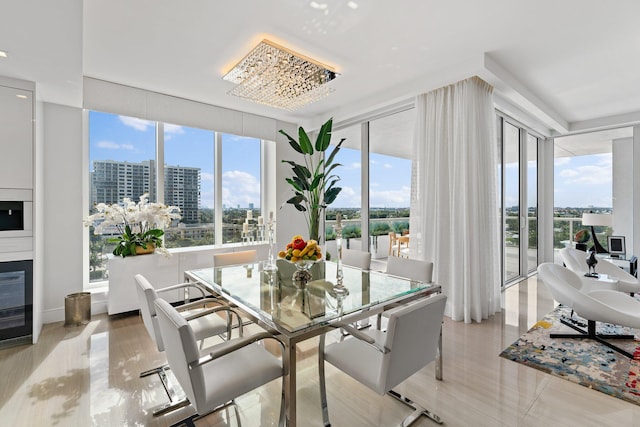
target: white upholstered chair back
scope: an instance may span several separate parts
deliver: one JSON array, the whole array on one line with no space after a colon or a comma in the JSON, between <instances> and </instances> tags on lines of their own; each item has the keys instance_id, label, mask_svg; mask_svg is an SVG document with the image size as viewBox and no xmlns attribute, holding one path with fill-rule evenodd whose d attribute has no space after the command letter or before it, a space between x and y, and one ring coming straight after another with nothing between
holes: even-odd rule
<instances>
[{"instance_id":1,"label":"white upholstered chair back","mask_svg":"<svg viewBox=\"0 0 640 427\"><path fill-rule=\"evenodd\" d=\"M213 264L214 268L219 267L232 265L236 265L251 264L257 261L257 250L246 250L248 251L230 252L226 253L214 254L213 258Z\"/></svg>"},{"instance_id":2,"label":"white upholstered chair back","mask_svg":"<svg viewBox=\"0 0 640 427\"><path fill-rule=\"evenodd\" d=\"M160 352L164 351L164 345L160 331L157 322L156 309L154 303L158 297L156 291L147 279L139 273L133 278L135 279L138 298L142 318L149 335L155 343Z\"/></svg>"},{"instance_id":3,"label":"white upholstered chair back","mask_svg":"<svg viewBox=\"0 0 640 427\"><path fill-rule=\"evenodd\" d=\"M431 283L433 278L433 262L405 258L394 256L390 256L387 260L387 264L386 273L391 275L408 278L408 279L427 283Z\"/></svg>"},{"instance_id":4,"label":"white upholstered chair back","mask_svg":"<svg viewBox=\"0 0 640 427\"><path fill-rule=\"evenodd\" d=\"M371 253L357 250L349 249L342 249L342 261L344 265L352 266L364 270L370 270L371 262Z\"/></svg>"},{"instance_id":5,"label":"white upholstered chair back","mask_svg":"<svg viewBox=\"0 0 640 427\"><path fill-rule=\"evenodd\" d=\"M384 356L376 392L384 394L435 359L437 351L446 300L445 294L441 294L391 310L389 314L385 346L391 351Z\"/></svg>"},{"instance_id":6,"label":"white upholstered chair back","mask_svg":"<svg viewBox=\"0 0 640 427\"><path fill-rule=\"evenodd\" d=\"M196 425L191 422L200 415L205 415L222 408L236 398L277 378L284 380L283 362L257 342L267 339L279 340L267 332L263 332L212 346L200 352L197 347L195 334L190 324L177 310L164 300L158 298L155 302L159 327L166 345L166 352L168 363L177 380L183 389L189 401L195 408L198 414L174 425ZM284 386L281 394L280 427L284 422Z\"/></svg>"},{"instance_id":7,"label":"white upholstered chair back","mask_svg":"<svg viewBox=\"0 0 640 427\"><path fill-rule=\"evenodd\" d=\"M189 400L197 409L206 395L205 391L205 381L203 376L202 367L189 368L189 362L198 360L200 355L194 333L185 318L167 302L158 298L155 303L157 311L158 324L166 345L166 356L170 367Z\"/></svg>"}]
</instances>

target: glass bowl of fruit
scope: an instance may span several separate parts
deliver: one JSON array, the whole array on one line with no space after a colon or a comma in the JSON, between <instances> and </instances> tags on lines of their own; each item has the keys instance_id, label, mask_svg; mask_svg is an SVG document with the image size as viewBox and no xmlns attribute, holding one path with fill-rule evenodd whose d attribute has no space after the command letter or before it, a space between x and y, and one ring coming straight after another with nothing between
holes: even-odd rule
<instances>
[{"instance_id":1,"label":"glass bowl of fruit","mask_svg":"<svg viewBox=\"0 0 640 427\"><path fill-rule=\"evenodd\" d=\"M292 238L291 242L287 244L285 250L281 250L278 254L278 257L287 261L295 265L296 270L292 278L294 285L300 288L304 288L307 282L313 279L310 270L312 266L323 258L322 249L315 240L311 240L305 241L299 234Z\"/></svg>"}]
</instances>

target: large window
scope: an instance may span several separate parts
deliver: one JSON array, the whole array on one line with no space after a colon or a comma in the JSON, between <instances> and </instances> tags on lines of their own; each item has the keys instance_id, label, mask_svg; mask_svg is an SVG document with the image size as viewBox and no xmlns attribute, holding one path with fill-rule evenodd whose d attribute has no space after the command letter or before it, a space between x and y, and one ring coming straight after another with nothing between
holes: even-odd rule
<instances>
[{"instance_id":1,"label":"large window","mask_svg":"<svg viewBox=\"0 0 640 427\"><path fill-rule=\"evenodd\" d=\"M513 125L505 121L503 124L503 168L504 174L503 178L504 188L503 197L505 221L504 222L504 245L505 249L504 264L504 273L506 282L520 276L520 168L519 170L520 146L519 129Z\"/></svg>"},{"instance_id":2,"label":"large window","mask_svg":"<svg viewBox=\"0 0 640 427\"><path fill-rule=\"evenodd\" d=\"M336 172L341 178L340 185L343 189L339 197L327 210L326 236L329 243L335 236L333 225L336 213L340 212L346 219L343 223L343 234L349 248L371 252L374 264L379 258L383 263L390 253L390 245L389 233L394 232L400 234L409 232L409 212L411 192L411 148L413 144L414 110L410 109L333 131L332 143L337 144L342 137L347 139L335 160L342 165ZM384 264L372 267L384 269ZM363 138L363 134L369 137Z\"/></svg>"},{"instance_id":3,"label":"large window","mask_svg":"<svg viewBox=\"0 0 640 427\"><path fill-rule=\"evenodd\" d=\"M254 229L261 214L260 207L260 195L261 191L260 178L260 140L253 138L243 137L227 134L222 134L222 174L223 242L228 243L239 242L243 240L243 230L248 230L249 236ZM244 240L248 239L245 232Z\"/></svg>"},{"instance_id":4,"label":"large window","mask_svg":"<svg viewBox=\"0 0 640 427\"><path fill-rule=\"evenodd\" d=\"M498 180L501 190L499 198L503 228L502 232L503 240L503 278L505 283L511 282L527 275L536 270L538 263L538 154L539 138L533 134L530 130L508 118L498 115L497 124L499 154L498 169Z\"/></svg>"},{"instance_id":5,"label":"large window","mask_svg":"<svg viewBox=\"0 0 640 427\"><path fill-rule=\"evenodd\" d=\"M177 206L181 209L182 219L165 230L165 244L168 248L242 242L243 223L249 210L252 218L248 225L253 233L260 214L261 187L260 182L261 154L261 140L225 134L218 134L213 130L206 130L99 112L91 111L89 115L90 197L90 213L96 203L119 204L127 197L137 201L142 194L149 193L149 200ZM90 282L108 279L107 258L114 248L109 235L96 236L90 232ZM216 225L216 208L224 214ZM223 231L216 240L216 226ZM216 199L216 187L222 196ZM217 170L215 164L221 165Z\"/></svg>"},{"instance_id":6,"label":"large window","mask_svg":"<svg viewBox=\"0 0 640 427\"><path fill-rule=\"evenodd\" d=\"M155 160L156 123L135 118L91 111L89 115L90 124L89 133L90 157L90 213L93 213L93 206L99 203L111 204L121 202L125 197L137 201L141 195L148 193L151 201L156 201ZM113 251L114 244L109 242L110 235L94 235L91 227L89 246L90 250L89 263L90 281L100 281L108 278L107 265L107 255Z\"/></svg>"},{"instance_id":7,"label":"large window","mask_svg":"<svg viewBox=\"0 0 640 427\"><path fill-rule=\"evenodd\" d=\"M558 253L561 248L576 245L575 236L580 229L587 228L590 233L592 228L582 226L582 214L588 212L613 214L613 223L611 227L594 227L598 241L603 247L607 247L607 236L612 234L626 236L628 242L633 234L633 186L629 184L633 179L633 128L621 128L558 138L554 139L554 255L558 262L560 258ZM593 243L590 239L586 246L591 247Z\"/></svg>"},{"instance_id":8,"label":"large window","mask_svg":"<svg viewBox=\"0 0 640 427\"><path fill-rule=\"evenodd\" d=\"M170 247L183 247L205 245L214 243L214 222L213 218L214 200L214 132L200 129L168 124L164 124L164 204L181 207L182 220L178 226L165 230L165 246Z\"/></svg>"},{"instance_id":9,"label":"large window","mask_svg":"<svg viewBox=\"0 0 640 427\"><path fill-rule=\"evenodd\" d=\"M410 109L370 121L369 134L370 138L369 161L370 168L369 173L369 217L370 223L369 232L371 236L372 252L377 258L387 257L390 251L397 254L397 248L389 248L390 244L398 244L389 240L389 233L396 233L396 235L409 234L411 187L411 170L412 166L411 155L415 118L415 111Z\"/></svg>"}]
</instances>

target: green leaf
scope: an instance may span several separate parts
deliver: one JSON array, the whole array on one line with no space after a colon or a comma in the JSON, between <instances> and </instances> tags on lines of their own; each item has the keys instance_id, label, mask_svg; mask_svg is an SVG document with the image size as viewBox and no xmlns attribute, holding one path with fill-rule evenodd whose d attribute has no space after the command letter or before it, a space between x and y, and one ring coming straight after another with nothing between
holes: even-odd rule
<instances>
[{"instance_id":1,"label":"green leaf","mask_svg":"<svg viewBox=\"0 0 640 427\"><path fill-rule=\"evenodd\" d=\"M296 151L301 154L305 154L302 150L300 146L297 141L296 141L283 130L278 131L289 139L288 140L288 141L292 148Z\"/></svg>"},{"instance_id":2,"label":"green leaf","mask_svg":"<svg viewBox=\"0 0 640 427\"><path fill-rule=\"evenodd\" d=\"M286 182L290 184L295 190L300 191L304 191L304 188L297 183L297 182L290 178L286 178Z\"/></svg>"},{"instance_id":3,"label":"green leaf","mask_svg":"<svg viewBox=\"0 0 640 427\"><path fill-rule=\"evenodd\" d=\"M302 211L303 212L307 210L305 207L299 204L294 204L295 208L299 211Z\"/></svg>"},{"instance_id":4,"label":"green leaf","mask_svg":"<svg viewBox=\"0 0 640 427\"><path fill-rule=\"evenodd\" d=\"M296 165L293 169L293 171L300 179L305 180L311 177L311 173L306 166L300 165Z\"/></svg>"},{"instance_id":5,"label":"green leaf","mask_svg":"<svg viewBox=\"0 0 640 427\"><path fill-rule=\"evenodd\" d=\"M339 151L343 143L346 139L347 138L342 138L341 140L335 147L332 151L329 157L325 162L326 167L327 166L331 165L334 159L334 158Z\"/></svg>"},{"instance_id":6,"label":"green leaf","mask_svg":"<svg viewBox=\"0 0 640 427\"><path fill-rule=\"evenodd\" d=\"M332 126L332 118L331 118L322 125L318 134L315 145L317 151L321 151L323 152L329 147L331 138Z\"/></svg>"},{"instance_id":7,"label":"green leaf","mask_svg":"<svg viewBox=\"0 0 640 427\"><path fill-rule=\"evenodd\" d=\"M299 144L304 154L311 155L313 155L314 152L313 147L307 134L303 127L299 127Z\"/></svg>"},{"instance_id":8,"label":"green leaf","mask_svg":"<svg viewBox=\"0 0 640 427\"><path fill-rule=\"evenodd\" d=\"M306 201L306 199L303 195L298 193L297 195L289 199L286 203L293 204L300 204L300 202L305 201Z\"/></svg>"},{"instance_id":9,"label":"green leaf","mask_svg":"<svg viewBox=\"0 0 640 427\"><path fill-rule=\"evenodd\" d=\"M312 182L309 189L311 191L315 190L321 182L323 177L324 177L324 174L320 174L316 176Z\"/></svg>"},{"instance_id":10,"label":"green leaf","mask_svg":"<svg viewBox=\"0 0 640 427\"><path fill-rule=\"evenodd\" d=\"M339 166L343 166L341 165L343 164L337 163L332 165L327 169L325 171L325 175L329 175L333 169L334 169Z\"/></svg>"},{"instance_id":11,"label":"green leaf","mask_svg":"<svg viewBox=\"0 0 640 427\"><path fill-rule=\"evenodd\" d=\"M331 188L326 191L324 199L326 204L328 205L332 203L333 203L343 188L339 187L334 187L336 188Z\"/></svg>"},{"instance_id":12,"label":"green leaf","mask_svg":"<svg viewBox=\"0 0 640 427\"><path fill-rule=\"evenodd\" d=\"M300 187L300 190L297 191L308 191L309 189L309 182L305 179L301 179L298 177L293 177L292 180L298 185L295 187Z\"/></svg>"}]
</instances>

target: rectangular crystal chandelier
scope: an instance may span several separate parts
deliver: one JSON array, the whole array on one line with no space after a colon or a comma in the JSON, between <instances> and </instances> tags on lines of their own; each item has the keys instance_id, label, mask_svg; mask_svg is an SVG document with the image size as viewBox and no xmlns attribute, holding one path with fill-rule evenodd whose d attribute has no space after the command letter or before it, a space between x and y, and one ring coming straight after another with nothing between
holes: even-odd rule
<instances>
[{"instance_id":1,"label":"rectangular crystal chandelier","mask_svg":"<svg viewBox=\"0 0 640 427\"><path fill-rule=\"evenodd\" d=\"M293 110L323 98L335 90L325 85L337 76L334 69L265 39L261 42L222 78L236 84L228 93L254 102L287 110Z\"/></svg>"}]
</instances>

